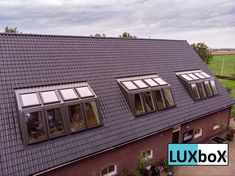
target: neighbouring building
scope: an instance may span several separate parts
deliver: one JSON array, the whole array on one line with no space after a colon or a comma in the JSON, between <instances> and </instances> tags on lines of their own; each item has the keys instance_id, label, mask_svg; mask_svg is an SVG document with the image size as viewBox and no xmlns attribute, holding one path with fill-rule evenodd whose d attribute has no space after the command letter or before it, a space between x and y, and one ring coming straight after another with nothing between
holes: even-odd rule
<instances>
[{"instance_id":1,"label":"neighbouring building","mask_svg":"<svg viewBox=\"0 0 235 176\"><path fill-rule=\"evenodd\" d=\"M181 40L135 39L65 36L18 34L0 34L0 149L0 176L51 175L112 176L122 173L123 168L135 170L138 157L142 154L150 159L152 164L159 165L167 156L167 143L186 143L203 142L221 133L224 129L228 128L231 108L234 101L186 41Z\"/></svg>"}]
</instances>

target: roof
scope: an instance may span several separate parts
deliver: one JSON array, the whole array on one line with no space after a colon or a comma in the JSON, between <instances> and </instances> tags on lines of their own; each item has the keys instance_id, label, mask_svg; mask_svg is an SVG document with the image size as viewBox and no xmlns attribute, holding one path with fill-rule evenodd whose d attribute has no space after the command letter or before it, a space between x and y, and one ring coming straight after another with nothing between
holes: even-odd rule
<instances>
[{"instance_id":1,"label":"roof","mask_svg":"<svg viewBox=\"0 0 235 176\"><path fill-rule=\"evenodd\" d=\"M207 67L186 41L168 40L144 39L101 38L91 37L61 36L17 34L0 34L0 104L1 108L0 115L0 154L1 156L0 175L27 175L39 172L104 150L160 131L180 123L194 119L230 106L234 103L226 91L216 79L216 84L220 95L197 102L193 101L191 97L177 78L174 72L199 69L211 74ZM93 89L99 98L104 125L103 127L98 128L40 143L28 146L24 146L21 138L17 110L15 94L15 89L38 87L42 86L66 84L79 82L87 82ZM158 111L135 119L120 89L116 80L117 78L144 75L157 74L171 85L176 107L163 111Z\"/></svg>"}]
</instances>

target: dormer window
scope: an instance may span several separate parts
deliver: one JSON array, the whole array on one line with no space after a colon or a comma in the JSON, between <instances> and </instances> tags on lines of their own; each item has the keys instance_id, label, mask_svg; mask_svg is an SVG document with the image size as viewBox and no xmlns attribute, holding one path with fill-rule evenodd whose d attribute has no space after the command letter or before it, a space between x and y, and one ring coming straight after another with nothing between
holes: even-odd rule
<instances>
[{"instance_id":1,"label":"dormer window","mask_svg":"<svg viewBox=\"0 0 235 176\"><path fill-rule=\"evenodd\" d=\"M208 98L219 94L218 93L215 83L214 78L208 74L200 70L196 70L192 71L178 72L176 74L179 78L182 83L191 96L195 101L198 100Z\"/></svg>"},{"instance_id":2,"label":"dormer window","mask_svg":"<svg viewBox=\"0 0 235 176\"><path fill-rule=\"evenodd\" d=\"M25 144L30 144L38 142L57 137L68 134L78 132L92 128L101 126L101 115L98 103L98 98L94 92L87 83L80 83L76 84L42 87L27 89L16 90L16 94L18 106L20 121L20 125L23 139Z\"/></svg>"},{"instance_id":3,"label":"dormer window","mask_svg":"<svg viewBox=\"0 0 235 176\"><path fill-rule=\"evenodd\" d=\"M157 110L161 110L174 107L175 105L170 86L169 84L157 75L147 75L149 76L144 76L116 79L119 84L132 111L135 116L139 116L148 113L153 112Z\"/></svg>"}]
</instances>

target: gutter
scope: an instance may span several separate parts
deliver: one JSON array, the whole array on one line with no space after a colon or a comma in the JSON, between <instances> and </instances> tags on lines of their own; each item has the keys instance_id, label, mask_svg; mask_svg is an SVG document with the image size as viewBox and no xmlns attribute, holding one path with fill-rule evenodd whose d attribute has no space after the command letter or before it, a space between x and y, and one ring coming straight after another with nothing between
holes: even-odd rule
<instances>
[{"instance_id":1,"label":"gutter","mask_svg":"<svg viewBox=\"0 0 235 176\"><path fill-rule=\"evenodd\" d=\"M102 150L85 156L78 159L73 160L60 165L54 167L37 173L35 174L31 174L34 176L38 176L42 174L44 174L48 172L65 166L71 164L88 158L96 155L101 154L108 151L115 149L128 144L132 143L151 136L159 133L173 128L173 126L178 125L184 124L195 120L215 113L232 107L232 105L227 105L229 106L224 106L224 107L208 113L206 113L202 115L191 119L183 122L184 123L173 124L175 125L165 128L164 128L156 132L150 133L141 137L137 138L134 139L120 144L109 148L107 149Z\"/></svg>"}]
</instances>

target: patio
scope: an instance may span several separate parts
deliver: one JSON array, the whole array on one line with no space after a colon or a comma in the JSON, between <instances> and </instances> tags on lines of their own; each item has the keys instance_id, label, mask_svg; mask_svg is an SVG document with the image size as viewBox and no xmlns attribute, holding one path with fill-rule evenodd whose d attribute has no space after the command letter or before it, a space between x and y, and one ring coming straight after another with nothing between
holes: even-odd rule
<instances>
[{"instance_id":1,"label":"patio","mask_svg":"<svg viewBox=\"0 0 235 176\"><path fill-rule=\"evenodd\" d=\"M191 166L180 166L176 168L176 171L175 175L178 176L222 176L220 175L229 176L234 176L235 174L235 139L231 141L229 141L229 166L199 166L195 167ZM235 129L235 122L232 118L229 125L234 129Z\"/></svg>"}]
</instances>

